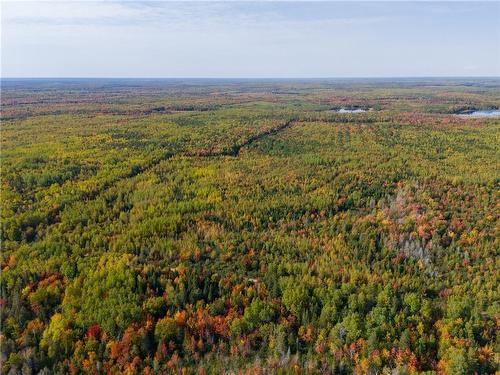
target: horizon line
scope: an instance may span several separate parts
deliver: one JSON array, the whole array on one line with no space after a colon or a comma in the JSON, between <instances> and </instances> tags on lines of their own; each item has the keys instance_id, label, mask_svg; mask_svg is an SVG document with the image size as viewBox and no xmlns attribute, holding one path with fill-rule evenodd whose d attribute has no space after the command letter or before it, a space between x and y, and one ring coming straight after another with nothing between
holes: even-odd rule
<instances>
[{"instance_id":1,"label":"horizon line","mask_svg":"<svg viewBox=\"0 0 500 375\"><path fill-rule=\"evenodd\" d=\"M414 75L409 75L407 76L326 76L304 77L300 76L282 77L265 76L259 77L246 77L230 76L226 77L206 76L132 76L6 76L8 77L0 76L0 80L18 80L41 79L213 79L211 80L220 79L230 79L253 80L266 79L289 80L298 79L302 80L335 79L404 79L427 78L495 78L500 79L500 75L449 75Z\"/></svg>"}]
</instances>

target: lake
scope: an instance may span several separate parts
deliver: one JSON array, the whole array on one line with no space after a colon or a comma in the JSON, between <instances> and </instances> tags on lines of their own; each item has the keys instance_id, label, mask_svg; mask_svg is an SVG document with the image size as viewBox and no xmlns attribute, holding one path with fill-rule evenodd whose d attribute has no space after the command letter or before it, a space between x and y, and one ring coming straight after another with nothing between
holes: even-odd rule
<instances>
[{"instance_id":1,"label":"lake","mask_svg":"<svg viewBox=\"0 0 500 375\"><path fill-rule=\"evenodd\" d=\"M335 112L340 113L357 113L366 112L366 110L360 108L352 109L341 108L341 109L335 111Z\"/></svg>"},{"instance_id":2,"label":"lake","mask_svg":"<svg viewBox=\"0 0 500 375\"><path fill-rule=\"evenodd\" d=\"M462 113L458 114L461 116L470 117L499 117L500 115L500 110L496 109L491 109L493 110L476 110L466 113Z\"/></svg>"}]
</instances>

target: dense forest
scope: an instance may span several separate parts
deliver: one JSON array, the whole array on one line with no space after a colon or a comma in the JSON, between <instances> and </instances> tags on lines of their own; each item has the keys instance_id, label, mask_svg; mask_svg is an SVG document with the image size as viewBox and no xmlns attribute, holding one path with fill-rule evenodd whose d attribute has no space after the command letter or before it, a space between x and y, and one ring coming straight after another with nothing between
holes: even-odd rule
<instances>
[{"instance_id":1,"label":"dense forest","mask_svg":"<svg viewBox=\"0 0 500 375\"><path fill-rule=\"evenodd\" d=\"M226 80L2 80L1 169L1 373L10 374L446 374L495 374L499 365L500 290L498 282L499 256L500 117L461 116L462 111L500 107L500 80L424 80L378 80L246 81ZM365 112L341 113L338 109L361 109Z\"/></svg>"}]
</instances>

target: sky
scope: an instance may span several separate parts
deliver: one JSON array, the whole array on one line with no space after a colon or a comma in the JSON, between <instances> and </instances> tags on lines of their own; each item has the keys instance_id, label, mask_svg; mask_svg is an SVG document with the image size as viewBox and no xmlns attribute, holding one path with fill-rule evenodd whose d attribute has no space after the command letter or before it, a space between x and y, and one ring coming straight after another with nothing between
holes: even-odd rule
<instances>
[{"instance_id":1,"label":"sky","mask_svg":"<svg viewBox=\"0 0 500 375\"><path fill-rule=\"evenodd\" d=\"M299 2L275 1L244 2L238 1L219 2L167 1L140 2L126 1L74 1L52 2L1 1L1 77L225 77L262 78L466 76L500 76L500 2L463 1L459 2L396 1L384 2L372 1L326 2L307 1Z\"/></svg>"}]
</instances>

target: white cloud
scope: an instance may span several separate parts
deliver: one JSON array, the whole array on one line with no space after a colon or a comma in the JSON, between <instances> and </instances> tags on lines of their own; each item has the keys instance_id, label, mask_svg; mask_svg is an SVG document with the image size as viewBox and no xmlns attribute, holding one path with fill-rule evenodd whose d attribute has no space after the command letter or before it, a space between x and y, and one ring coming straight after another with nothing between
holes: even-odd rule
<instances>
[{"instance_id":1,"label":"white cloud","mask_svg":"<svg viewBox=\"0 0 500 375\"><path fill-rule=\"evenodd\" d=\"M2 14L3 22L42 23L75 22L86 20L99 20L111 18L118 18L125 19L139 16L140 8L130 7L123 3L109 2L78 2L62 1L58 2L40 1L36 2L28 1L6 1L2 3L3 10Z\"/></svg>"}]
</instances>

